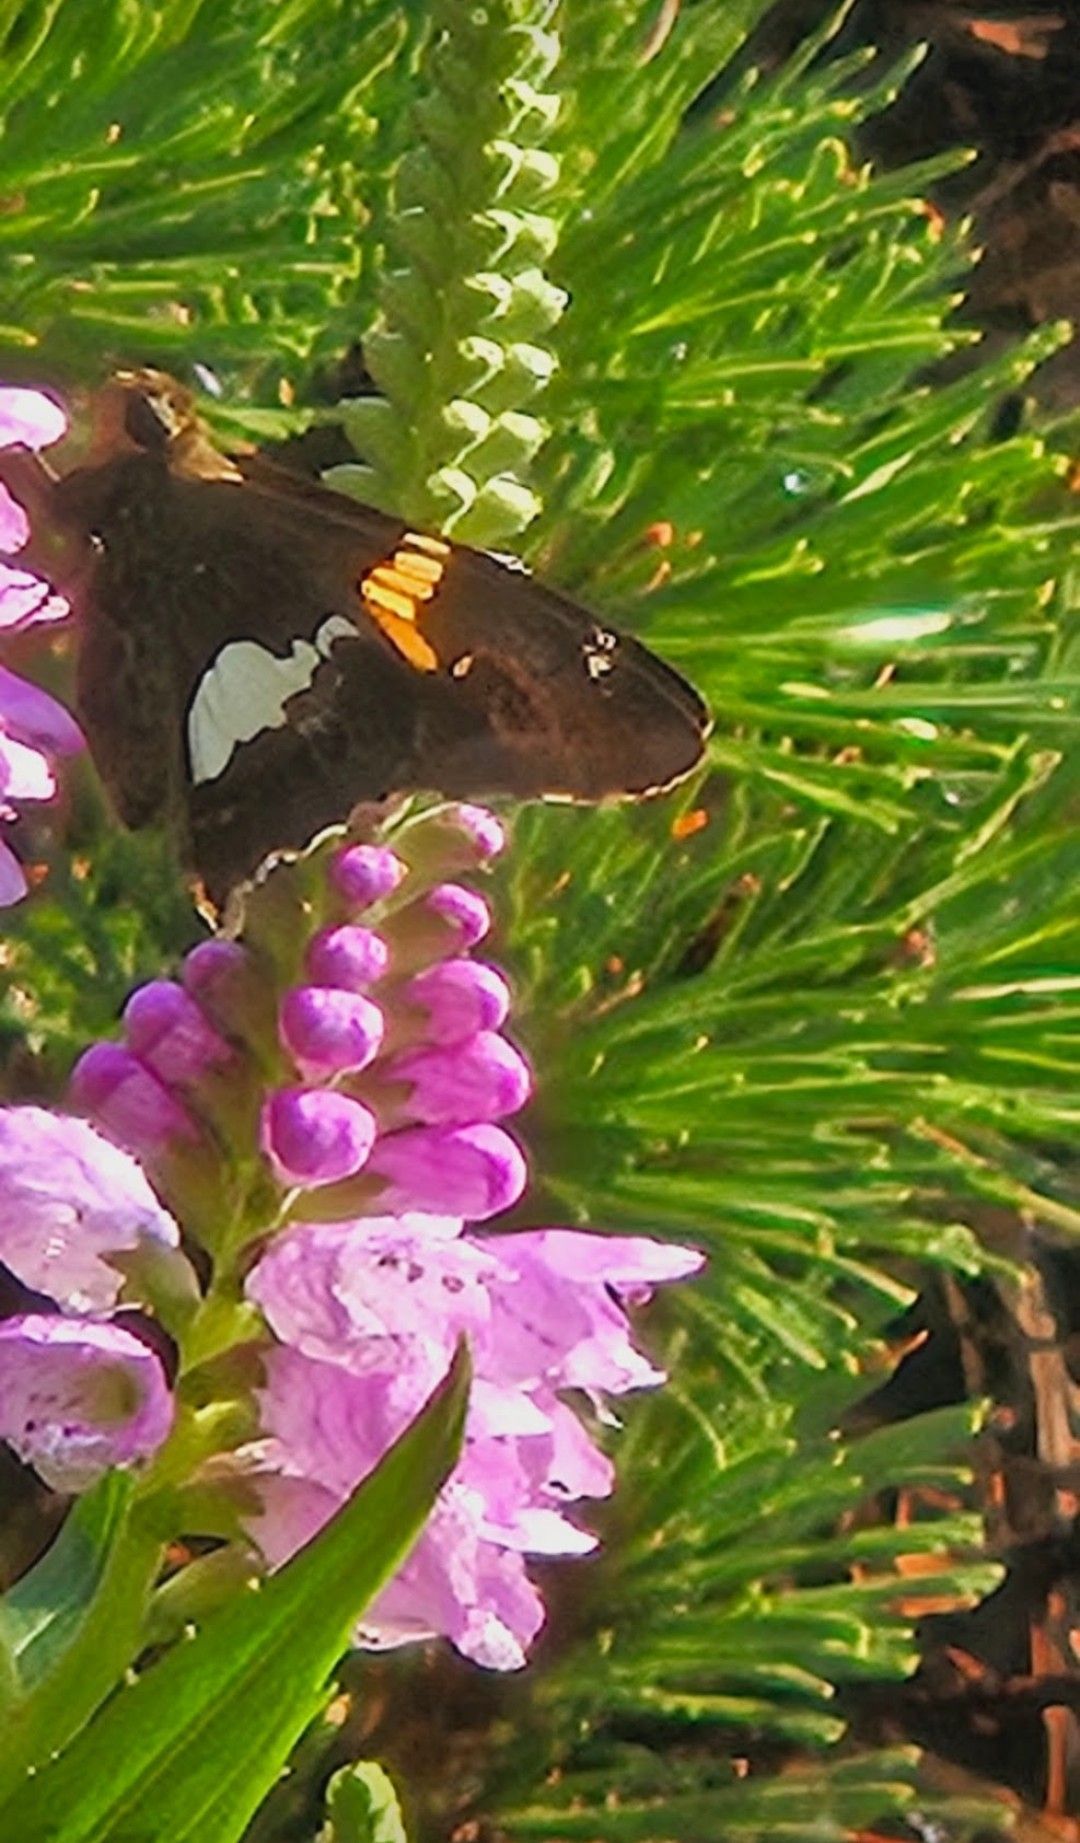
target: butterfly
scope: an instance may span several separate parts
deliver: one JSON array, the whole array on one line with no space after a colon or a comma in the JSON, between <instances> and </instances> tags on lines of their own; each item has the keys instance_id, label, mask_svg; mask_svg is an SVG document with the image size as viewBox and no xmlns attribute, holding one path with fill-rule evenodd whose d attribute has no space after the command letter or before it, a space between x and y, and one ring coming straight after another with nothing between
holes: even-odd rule
<instances>
[{"instance_id":1,"label":"butterfly","mask_svg":"<svg viewBox=\"0 0 1080 1843\"><path fill-rule=\"evenodd\" d=\"M65 581L78 620L77 709L94 760L120 820L133 829L164 820L179 838L182 857L218 904L270 854L299 848L358 805L421 789L457 798L502 795L593 801L650 796L670 788L700 764L710 719L698 692L650 651L508 561L415 529L258 452L225 454L206 435L190 392L162 372L120 372L98 394L86 462L49 483L43 512L66 543Z\"/></svg>"}]
</instances>

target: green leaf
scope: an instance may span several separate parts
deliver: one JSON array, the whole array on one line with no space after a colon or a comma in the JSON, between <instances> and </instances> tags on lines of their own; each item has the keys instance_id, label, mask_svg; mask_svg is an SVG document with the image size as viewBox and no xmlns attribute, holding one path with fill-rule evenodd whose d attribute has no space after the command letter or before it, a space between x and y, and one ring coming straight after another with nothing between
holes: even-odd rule
<instances>
[{"instance_id":1,"label":"green leaf","mask_svg":"<svg viewBox=\"0 0 1080 1843\"><path fill-rule=\"evenodd\" d=\"M334 1774L328 1784L326 1804L329 1822L325 1834L325 1843L407 1843L407 1835L395 1788L389 1776L376 1761L361 1761Z\"/></svg>"},{"instance_id":2,"label":"green leaf","mask_svg":"<svg viewBox=\"0 0 1080 1843\"><path fill-rule=\"evenodd\" d=\"M429 1404L325 1530L259 1590L236 1600L190 1641L182 1643L109 1704L54 1765L42 1770L0 1813L0 1820L11 1836L49 1837L51 1843L122 1843L165 1838L171 1843L233 1843L277 1778L292 1748L326 1699L328 1679L363 1608L402 1562L421 1530L435 1495L454 1463L461 1438L468 1387L468 1363L463 1349Z\"/></svg>"},{"instance_id":3,"label":"green leaf","mask_svg":"<svg viewBox=\"0 0 1080 1843\"><path fill-rule=\"evenodd\" d=\"M9 1692L12 1702L23 1699L49 1673L58 1666L84 1621L104 1578L110 1551L128 1510L132 1488L131 1474L114 1470L73 1505L58 1535L40 1560L0 1598L0 1642L10 1663Z\"/></svg>"}]
</instances>

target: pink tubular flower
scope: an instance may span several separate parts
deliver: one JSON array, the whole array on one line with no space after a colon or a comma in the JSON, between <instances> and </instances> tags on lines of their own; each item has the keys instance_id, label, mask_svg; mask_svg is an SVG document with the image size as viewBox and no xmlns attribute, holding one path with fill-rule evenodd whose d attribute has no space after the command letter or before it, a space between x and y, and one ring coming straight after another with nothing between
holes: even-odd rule
<instances>
[{"instance_id":1,"label":"pink tubular flower","mask_svg":"<svg viewBox=\"0 0 1080 1843\"><path fill-rule=\"evenodd\" d=\"M27 1314L0 1322L0 1437L56 1491L85 1491L109 1466L126 1466L150 1456L165 1439L173 1421L172 1399L159 1358L149 1347L120 1325L41 1314Z\"/></svg>"},{"instance_id":2,"label":"pink tubular flower","mask_svg":"<svg viewBox=\"0 0 1080 1843\"><path fill-rule=\"evenodd\" d=\"M57 790L51 757L77 752L82 746L81 732L69 714L47 693L0 666L0 819L13 820L21 802L49 801ZM0 386L0 447L22 446L37 449L57 441L66 429L66 421L58 405L37 390ZM66 602L30 573L0 562L0 628L14 629L62 618L68 611ZM29 533L26 513L0 485L0 551L9 555L22 547ZM26 878L11 847L0 839L0 906L17 901L26 893Z\"/></svg>"},{"instance_id":3,"label":"pink tubular flower","mask_svg":"<svg viewBox=\"0 0 1080 1843\"><path fill-rule=\"evenodd\" d=\"M364 1618L361 1641L379 1646L443 1634L475 1661L496 1669L519 1668L543 1620L543 1604L526 1571L527 1555L576 1555L592 1550L596 1540L565 1517L566 1506L578 1499L606 1495L612 1484L611 1464L555 1390L575 1382L596 1397L658 1382L663 1378L633 1347L628 1317L612 1293L644 1298L657 1283L691 1274L702 1262L697 1251L665 1244L558 1230L476 1236L454 1232L454 1222L389 1217L336 1225L298 1225L271 1244L248 1278L248 1295L261 1307L278 1343L266 1358L261 1420L266 1435L250 1453L264 1505L253 1530L271 1561L280 1561L327 1519L409 1423L443 1372L459 1336L468 1336L476 1373L463 1455L415 1551ZM603 1277L606 1249L611 1248L610 1290Z\"/></svg>"},{"instance_id":4,"label":"pink tubular flower","mask_svg":"<svg viewBox=\"0 0 1080 1843\"><path fill-rule=\"evenodd\" d=\"M23 1284L56 1300L70 1313L106 1312L117 1302L122 1276L108 1257L149 1244L176 1249L180 1240L178 1225L158 1200L136 1160L107 1140L87 1121L29 1106L0 1108L0 1259Z\"/></svg>"}]
</instances>

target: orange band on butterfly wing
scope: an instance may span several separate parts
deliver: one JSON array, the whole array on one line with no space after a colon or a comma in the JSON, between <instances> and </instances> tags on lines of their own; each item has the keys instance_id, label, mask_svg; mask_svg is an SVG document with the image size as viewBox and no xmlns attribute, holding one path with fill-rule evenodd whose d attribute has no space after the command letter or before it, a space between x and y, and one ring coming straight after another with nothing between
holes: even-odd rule
<instances>
[{"instance_id":1,"label":"orange band on butterfly wing","mask_svg":"<svg viewBox=\"0 0 1080 1843\"><path fill-rule=\"evenodd\" d=\"M385 637L411 666L425 672L438 671L440 663L437 654L420 632L418 623L422 604L435 595L443 573L443 563L434 557L398 551L391 560L382 561L364 576L358 586L365 610ZM429 540L432 545L441 541Z\"/></svg>"}]
</instances>

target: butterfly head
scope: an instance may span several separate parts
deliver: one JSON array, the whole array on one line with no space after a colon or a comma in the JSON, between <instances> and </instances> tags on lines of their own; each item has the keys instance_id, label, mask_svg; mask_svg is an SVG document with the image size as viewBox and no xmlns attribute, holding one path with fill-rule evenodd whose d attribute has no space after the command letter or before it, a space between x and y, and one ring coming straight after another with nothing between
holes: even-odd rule
<instances>
[{"instance_id":1,"label":"butterfly head","mask_svg":"<svg viewBox=\"0 0 1080 1843\"><path fill-rule=\"evenodd\" d=\"M94 467L132 454L157 458L174 473L196 475L203 478L238 478L237 469L211 443L203 428L193 393L166 373L150 368L117 371L94 398L91 440L86 464Z\"/></svg>"},{"instance_id":2,"label":"butterfly head","mask_svg":"<svg viewBox=\"0 0 1080 1843\"><path fill-rule=\"evenodd\" d=\"M174 443L197 428L198 423L192 394L167 374L151 369L116 372L108 388L120 398L123 432L135 446L151 452L165 452Z\"/></svg>"}]
</instances>

